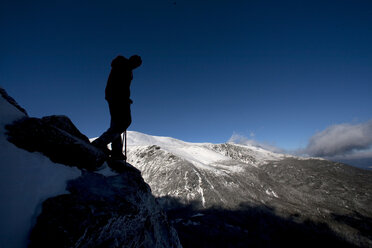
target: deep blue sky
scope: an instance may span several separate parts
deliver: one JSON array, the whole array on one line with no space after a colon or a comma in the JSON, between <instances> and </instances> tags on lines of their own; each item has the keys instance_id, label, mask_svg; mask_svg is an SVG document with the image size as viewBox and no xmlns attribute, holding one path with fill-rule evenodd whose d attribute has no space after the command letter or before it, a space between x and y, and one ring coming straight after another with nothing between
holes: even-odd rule
<instances>
[{"instance_id":1,"label":"deep blue sky","mask_svg":"<svg viewBox=\"0 0 372 248\"><path fill-rule=\"evenodd\" d=\"M99 136L109 125L108 107L104 99L104 90L112 59L119 54L126 56L139 53L143 60L143 66L134 71L134 79L132 83L132 107L133 123L130 129L154 135L170 136L188 141L199 142L225 142L235 133L287 149L304 148L311 136L333 124L346 123L364 123L372 118L372 0L277 1L179 0L174 1L162 0L107 1L0 1L0 84L27 109L30 115L39 117L52 114L64 114L69 116L79 129L90 137Z\"/></svg>"}]
</instances>

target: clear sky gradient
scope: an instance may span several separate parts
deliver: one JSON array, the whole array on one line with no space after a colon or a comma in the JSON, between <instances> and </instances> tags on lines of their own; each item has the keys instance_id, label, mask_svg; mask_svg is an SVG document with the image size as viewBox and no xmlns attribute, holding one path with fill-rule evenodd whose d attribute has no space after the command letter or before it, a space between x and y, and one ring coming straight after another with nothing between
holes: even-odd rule
<instances>
[{"instance_id":1,"label":"clear sky gradient","mask_svg":"<svg viewBox=\"0 0 372 248\"><path fill-rule=\"evenodd\" d=\"M346 123L353 125L368 122L372 117L372 0L276 1L180 0L92 1L0 1L0 84L33 116L39 117L54 114L63 114L69 116L79 129L90 137L98 136L109 127L108 107L104 99L104 90L110 69L110 62L118 53L127 56L138 54L142 57L143 65L135 71L132 86L132 108L133 124L129 129L154 135L169 136L191 142L226 142L234 133L285 149L305 148L312 136L332 125Z\"/></svg>"}]
</instances>

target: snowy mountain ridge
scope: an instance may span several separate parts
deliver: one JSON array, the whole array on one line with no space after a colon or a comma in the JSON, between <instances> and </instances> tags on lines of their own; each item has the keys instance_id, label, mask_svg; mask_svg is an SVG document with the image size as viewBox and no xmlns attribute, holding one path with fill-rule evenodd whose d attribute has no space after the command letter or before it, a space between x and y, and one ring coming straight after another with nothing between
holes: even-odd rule
<instances>
[{"instance_id":1,"label":"snowy mountain ridge","mask_svg":"<svg viewBox=\"0 0 372 248\"><path fill-rule=\"evenodd\" d=\"M196 166L205 169L214 169L218 167L218 165L231 164L233 160L237 159L245 164L248 164L256 167L269 161L294 157L293 155L281 154L269 151L262 148L251 145L246 145L236 144L231 142L223 144L203 143L195 143L182 141L171 137L153 136L134 131L127 131L129 150L134 149L138 149L141 147L155 145L168 152L194 164ZM241 148L240 151L234 152L231 148L228 152L225 147L234 147ZM250 156L250 159L249 159L245 156ZM301 158L304 159L312 159L310 158Z\"/></svg>"},{"instance_id":2,"label":"snowy mountain ridge","mask_svg":"<svg viewBox=\"0 0 372 248\"><path fill-rule=\"evenodd\" d=\"M330 229L325 232L335 232L342 236L347 237L348 241L363 247L372 245L372 239L367 235L353 235L359 230L363 230L364 226L372 220L372 213L370 209L372 202L372 193L371 172L343 164L316 158L307 158L271 152L259 147L229 143L219 144L186 142L168 137L152 136L128 130L128 162L140 170L145 181L150 185L152 192L165 209L177 209L180 204L186 208L198 209L188 215L176 214L173 220L182 241L186 242L189 231L196 235L211 235L211 240L226 233L239 231L239 239L245 240L247 230L251 234L257 226L246 224L262 214L262 208L274 211L276 216L292 222L301 223L309 220L315 223L327 223ZM221 216L217 217L213 209L223 209L221 215L226 212L232 215L231 219L225 220ZM226 221L238 222L226 228ZM193 217L201 212L208 213L198 217L198 221ZM241 213L248 215L249 219L240 218ZM212 230L216 234L211 234L203 230ZM242 226L247 226L246 230L238 229ZM276 232L282 228L280 223ZM255 239L255 235L250 235L251 239ZM302 227L308 230L309 226ZM194 243L188 247L194 247Z\"/></svg>"}]
</instances>

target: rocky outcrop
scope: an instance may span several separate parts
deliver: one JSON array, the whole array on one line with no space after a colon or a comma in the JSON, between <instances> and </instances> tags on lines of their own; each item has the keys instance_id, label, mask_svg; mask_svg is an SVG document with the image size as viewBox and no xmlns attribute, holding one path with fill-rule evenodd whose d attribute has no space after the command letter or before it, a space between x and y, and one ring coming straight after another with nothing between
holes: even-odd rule
<instances>
[{"instance_id":1,"label":"rocky outcrop","mask_svg":"<svg viewBox=\"0 0 372 248\"><path fill-rule=\"evenodd\" d=\"M0 94L16 108L24 113L13 123L6 125L6 132L9 141L18 147L31 152L39 152L50 158L54 163L48 163L47 166L64 166L60 164L79 168L83 175L66 183L66 190L70 193L50 197L43 202L41 211L30 233L29 247L103 247L107 248L120 247L182 247L177 234L151 192L150 188L144 181L139 171L129 164L117 163L114 167L117 171L111 171L107 166L101 166L106 159L105 153L90 144L89 139L78 130L67 116L50 116L42 118L31 118L3 89ZM45 195L38 192L28 192L32 194ZM39 187L38 191L46 190L45 188Z\"/></svg>"},{"instance_id":2,"label":"rocky outcrop","mask_svg":"<svg viewBox=\"0 0 372 248\"><path fill-rule=\"evenodd\" d=\"M118 175L106 177L92 172L86 172L79 178L68 183L67 188L70 194L62 195L46 200L43 204L43 210L31 234L30 247L160 247L181 247L177 234L156 202L149 187L143 180L139 171L132 170Z\"/></svg>"}]
</instances>

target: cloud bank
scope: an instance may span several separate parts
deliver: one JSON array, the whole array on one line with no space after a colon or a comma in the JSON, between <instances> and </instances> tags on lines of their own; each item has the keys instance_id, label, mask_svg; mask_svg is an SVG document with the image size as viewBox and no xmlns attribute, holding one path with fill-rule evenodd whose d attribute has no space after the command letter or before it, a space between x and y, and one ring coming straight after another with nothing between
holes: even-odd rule
<instances>
[{"instance_id":1,"label":"cloud bank","mask_svg":"<svg viewBox=\"0 0 372 248\"><path fill-rule=\"evenodd\" d=\"M345 163L359 167L372 169L372 120L366 122L357 124L346 124L348 123L333 125L328 127L324 130L316 133L311 137L310 137L306 148L292 151L285 150L269 144L261 143L255 140L247 138L241 135L234 133L228 141L238 144L258 146L270 151L281 153L287 153L296 155L316 157L321 157L330 160Z\"/></svg>"},{"instance_id":2,"label":"cloud bank","mask_svg":"<svg viewBox=\"0 0 372 248\"><path fill-rule=\"evenodd\" d=\"M300 149L295 153L300 154L306 154L310 156L322 157L331 160L341 162L359 167L372 169L372 120L358 124L343 124L333 125L320 132L313 135L309 140L307 147L304 149Z\"/></svg>"},{"instance_id":3,"label":"cloud bank","mask_svg":"<svg viewBox=\"0 0 372 248\"><path fill-rule=\"evenodd\" d=\"M349 156L358 157L358 153L359 154L364 157L372 155L369 151L372 146L372 120L364 123L352 125L350 124L340 124L331 126L322 131L317 133L310 138L307 147L303 151L307 154L311 156L326 157Z\"/></svg>"}]
</instances>

